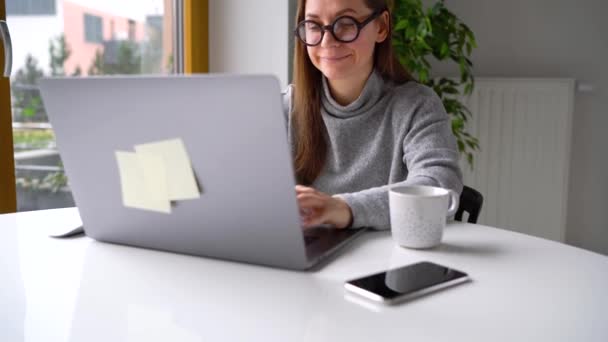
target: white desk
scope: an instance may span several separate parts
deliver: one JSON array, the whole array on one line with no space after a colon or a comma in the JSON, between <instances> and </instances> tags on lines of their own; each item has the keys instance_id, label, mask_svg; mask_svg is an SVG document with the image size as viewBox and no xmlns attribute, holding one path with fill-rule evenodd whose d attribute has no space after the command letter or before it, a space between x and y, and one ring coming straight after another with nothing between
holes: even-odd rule
<instances>
[{"instance_id":1,"label":"white desk","mask_svg":"<svg viewBox=\"0 0 608 342\"><path fill-rule=\"evenodd\" d=\"M55 226L80 221L76 208L0 216L0 341L113 341L469 341L608 341L608 257L549 241L489 227L456 223L447 228L443 245L438 250L422 251L408 250L395 246L387 232L370 233L358 239L324 267L315 272L296 272L100 243L84 237L64 240L47 238L45 232ZM365 306L345 299L343 287L344 280L393 267L420 261L428 260L461 269L471 275L473 282L395 307Z\"/></svg>"}]
</instances>

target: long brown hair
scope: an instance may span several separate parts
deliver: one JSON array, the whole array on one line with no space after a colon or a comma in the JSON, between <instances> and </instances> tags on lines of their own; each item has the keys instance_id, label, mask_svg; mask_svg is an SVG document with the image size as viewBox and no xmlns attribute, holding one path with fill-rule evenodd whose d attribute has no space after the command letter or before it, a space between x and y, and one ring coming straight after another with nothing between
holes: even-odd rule
<instances>
[{"instance_id":1,"label":"long brown hair","mask_svg":"<svg viewBox=\"0 0 608 342\"><path fill-rule=\"evenodd\" d=\"M327 155L326 127L321 115L321 91L322 74L312 63L308 55L306 46L297 40L295 43L293 76L294 88L293 108L292 117L296 144L295 149L294 167L298 183L309 185L317 178L324 166ZM389 25L387 38L383 42L376 45L374 52L374 68L386 79L399 84L412 80L411 76L400 63L393 51L391 35L392 35L392 22L389 18ZM389 10L392 4L391 0L364 0L367 7L374 11ZM305 19L305 8L306 0L299 0L296 18L296 23L299 23Z\"/></svg>"}]
</instances>

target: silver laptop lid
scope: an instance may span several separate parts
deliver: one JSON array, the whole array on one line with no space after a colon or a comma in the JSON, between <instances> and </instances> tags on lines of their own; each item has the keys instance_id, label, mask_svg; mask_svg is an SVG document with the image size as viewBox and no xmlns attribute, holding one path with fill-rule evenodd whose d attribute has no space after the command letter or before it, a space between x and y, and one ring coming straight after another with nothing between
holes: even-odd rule
<instances>
[{"instance_id":1,"label":"silver laptop lid","mask_svg":"<svg viewBox=\"0 0 608 342\"><path fill-rule=\"evenodd\" d=\"M286 127L282 109L278 80L272 76L197 75L193 76L158 76L71 78L50 78L41 80L40 87L74 197L88 236L103 241L295 269L306 268L306 258L295 195L292 163L286 139ZM172 214L166 214L124 207L122 202L120 180L115 151L132 151L134 145L181 137L191 160L192 166L202 191L200 199L181 201L172 206Z\"/></svg>"}]
</instances>

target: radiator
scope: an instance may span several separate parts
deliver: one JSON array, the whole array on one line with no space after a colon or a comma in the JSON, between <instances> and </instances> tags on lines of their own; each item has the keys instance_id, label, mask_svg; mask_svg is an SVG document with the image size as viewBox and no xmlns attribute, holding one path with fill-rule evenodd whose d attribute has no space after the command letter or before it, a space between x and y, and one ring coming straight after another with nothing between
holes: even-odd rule
<instances>
[{"instance_id":1,"label":"radiator","mask_svg":"<svg viewBox=\"0 0 608 342\"><path fill-rule=\"evenodd\" d=\"M558 241L565 242L569 167L575 84L573 79L502 79L476 78L476 87L472 95L464 100L473 115L467 125L470 132L479 139L481 150L475 153L473 169L463 159L461 163L464 176L464 183L480 191L484 197L484 204L478 223L512 230Z\"/></svg>"}]
</instances>

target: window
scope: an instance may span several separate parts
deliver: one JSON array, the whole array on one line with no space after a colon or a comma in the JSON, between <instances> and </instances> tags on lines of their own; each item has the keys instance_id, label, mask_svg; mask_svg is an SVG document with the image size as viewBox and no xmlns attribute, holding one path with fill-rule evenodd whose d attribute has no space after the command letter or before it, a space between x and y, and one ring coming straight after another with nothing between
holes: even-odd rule
<instances>
[{"instance_id":1,"label":"window","mask_svg":"<svg viewBox=\"0 0 608 342\"><path fill-rule=\"evenodd\" d=\"M7 15L56 15L56 0L6 0L6 11Z\"/></svg>"},{"instance_id":2,"label":"window","mask_svg":"<svg viewBox=\"0 0 608 342\"><path fill-rule=\"evenodd\" d=\"M6 113L5 99L11 97L12 126L0 121L0 137L4 136L3 132L13 130L13 159L3 154L5 149L0 149L0 165L14 162L15 172L0 172L0 212L13 211L13 197L16 197L16 207L18 211L35 210L75 206L71 191L55 141L55 136L38 89L38 80L42 77L54 76L69 77L85 77L91 75L124 74L168 74L174 71L174 56L181 56L182 52L175 52L173 45L177 30L173 27L184 24L174 18L173 0L119 0L115 1L87 0L54 0L62 15L50 17L23 16L9 21L14 44L13 72L10 81L10 95L5 87L0 87L0 103L2 114ZM17 195L8 197L2 185L7 180L15 183L15 190L10 190ZM42 0L13 0L6 3L22 7L26 3L42 3ZM4 0L0 0L0 13L4 10ZM130 6L120 6L121 2L128 2ZM191 0L201 4L203 0ZM96 125L95 120L91 120L91 125Z\"/></svg>"},{"instance_id":3,"label":"window","mask_svg":"<svg viewBox=\"0 0 608 342\"><path fill-rule=\"evenodd\" d=\"M135 41L136 39L136 24L134 20L129 19L128 22L128 40L131 41Z\"/></svg>"},{"instance_id":4,"label":"window","mask_svg":"<svg viewBox=\"0 0 608 342\"><path fill-rule=\"evenodd\" d=\"M84 14L84 23L85 41L91 43L103 43L103 22L101 17L89 14Z\"/></svg>"}]
</instances>

